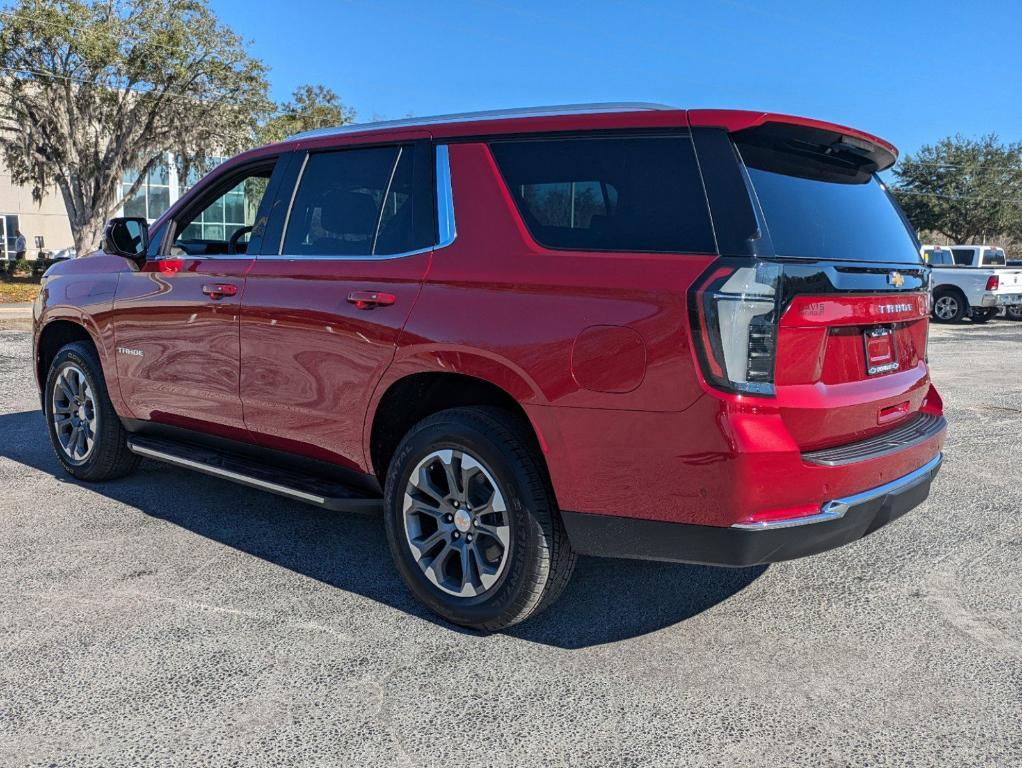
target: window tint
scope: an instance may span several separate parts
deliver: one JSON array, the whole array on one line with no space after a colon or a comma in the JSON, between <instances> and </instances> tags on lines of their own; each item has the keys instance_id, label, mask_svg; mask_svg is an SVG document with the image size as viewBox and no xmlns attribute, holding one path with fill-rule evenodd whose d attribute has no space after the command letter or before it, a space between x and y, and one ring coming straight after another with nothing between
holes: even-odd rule
<instances>
[{"instance_id":1,"label":"window tint","mask_svg":"<svg viewBox=\"0 0 1022 768\"><path fill-rule=\"evenodd\" d=\"M967 248L963 249L959 248L953 248L952 251L955 264L967 266L971 266L973 262L974 252L971 248Z\"/></svg>"},{"instance_id":2,"label":"window tint","mask_svg":"<svg viewBox=\"0 0 1022 768\"><path fill-rule=\"evenodd\" d=\"M617 188L595 181L572 182L554 182L522 185L520 192L527 208L532 212L540 226L579 229L591 229L593 216L606 217L613 207Z\"/></svg>"},{"instance_id":3,"label":"window tint","mask_svg":"<svg viewBox=\"0 0 1022 768\"><path fill-rule=\"evenodd\" d=\"M751 144L737 142L736 146L746 165L749 177L762 211L775 254L779 256L857 261L920 262L920 256L914 236L893 200L878 180L869 172L842 159L831 160L824 155L819 156L806 147L803 154L790 150L787 145Z\"/></svg>"},{"instance_id":4,"label":"window tint","mask_svg":"<svg viewBox=\"0 0 1022 768\"><path fill-rule=\"evenodd\" d=\"M582 250L638 251L711 253L716 251L691 139L687 137L631 137L525 140L492 143L491 150L534 240L547 247Z\"/></svg>"},{"instance_id":5,"label":"window tint","mask_svg":"<svg viewBox=\"0 0 1022 768\"><path fill-rule=\"evenodd\" d=\"M387 255L407 252L431 246L436 243L434 217L433 188L433 174L431 152L426 144L403 147L384 203L374 250L374 255Z\"/></svg>"},{"instance_id":6,"label":"window tint","mask_svg":"<svg viewBox=\"0 0 1022 768\"><path fill-rule=\"evenodd\" d=\"M290 255L341 256L361 256L394 254L426 247L433 243L432 204L429 175L424 167L428 153L409 146L345 150L310 155L299 183L284 240L284 253Z\"/></svg>"},{"instance_id":7,"label":"window tint","mask_svg":"<svg viewBox=\"0 0 1022 768\"><path fill-rule=\"evenodd\" d=\"M1002 266L1006 265L1006 259L1003 250L999 249L985 249L983 255L982 264L985 266Z\"/></svg>"}]
</instances>

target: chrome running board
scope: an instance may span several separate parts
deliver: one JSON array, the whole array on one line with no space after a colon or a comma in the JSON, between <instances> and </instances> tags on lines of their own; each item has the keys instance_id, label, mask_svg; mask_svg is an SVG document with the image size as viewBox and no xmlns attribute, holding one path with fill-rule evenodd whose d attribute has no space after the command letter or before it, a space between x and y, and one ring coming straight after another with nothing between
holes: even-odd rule
<instances>
[{"instance_id":1,"label":"chrome running board","mask_svg":"<svg viewBox=\"0 0 1022 768\"><path fill-rule=\"evenodd\" d=\"M351 512L376 512L382 510L382 500L363 491L340 483L257 462L253 460L195 445L159 438L132 436L128 440L128 448L137 455L163 462L331 510Z\"/></svg>"}]
</instances>

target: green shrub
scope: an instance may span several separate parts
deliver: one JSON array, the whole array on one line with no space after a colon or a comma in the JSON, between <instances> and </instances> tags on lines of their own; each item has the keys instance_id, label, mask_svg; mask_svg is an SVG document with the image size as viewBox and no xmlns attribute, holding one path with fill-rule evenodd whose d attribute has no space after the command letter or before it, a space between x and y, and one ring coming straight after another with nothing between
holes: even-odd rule
<instances>
[{"instance_id":1,"label":"green shrub","mask_svg":"<svg viewBox=\"0 0 1022 768\"><path fill-rule=\"evenodd\" d=\"M15 261L10 268L12 275L16 277L24 277L32 275L33 272L32 263L23 258Z\"/></svg>"},{"instance_id":2,"label":"green shrub","mask_svg":"<svg viewBox=\"0 0 1022 768\"><path fill-rule=\"evenodd\" d=\"M38 259L35 261L31 262L32 266L32 273L33 277L41 277L48 268L56 262L51 259Z\"/></svg>"}]
</instances>

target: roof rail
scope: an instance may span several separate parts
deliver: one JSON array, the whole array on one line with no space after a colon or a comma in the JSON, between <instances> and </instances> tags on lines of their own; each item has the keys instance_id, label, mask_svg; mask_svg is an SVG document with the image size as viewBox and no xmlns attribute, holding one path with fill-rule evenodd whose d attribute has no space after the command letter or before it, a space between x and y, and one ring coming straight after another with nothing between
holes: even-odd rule
<instances>
[{"instance_id":1,"label":"roof rail","mask_svg":"<svg viewBox=\"0 0 1022 768\"><path fill-rule=\"evenodd\" d=\"M409 118L347 125L310 130L289 136L285 141L292 141L334 135L399 128L466 122L520 118L591 114L597 113L671 110L676 108L668 105L642 102L610 102L604 103L574 104L506 109Z\"/></svg>"}]
</instances>

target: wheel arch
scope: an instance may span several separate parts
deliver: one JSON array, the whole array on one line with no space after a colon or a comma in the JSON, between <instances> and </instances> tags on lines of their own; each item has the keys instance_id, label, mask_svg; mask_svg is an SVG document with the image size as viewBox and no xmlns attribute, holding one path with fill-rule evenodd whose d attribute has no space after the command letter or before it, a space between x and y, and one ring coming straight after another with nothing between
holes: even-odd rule
<instances>
[{"instance_id":1,"label":"wheel arch","mask_svg":"<svg viewBox=\"0 0 1022 768\"><path fill-rule=\"evenodd\" d=\"M966 307L971 306L963 290L958 286L951 284L943 284L934 287L932 293L936 296L946 294L954 294L960 298Z\"/></svg>"},{"instance_id":2,"label":"wheel arch","mask_svg":"<svg viewBox=\"0 0 1022 768\"><path fill-rule=\"evenodd\" d=\"M84 341L90 343L100 354L100 346L90 331L80 322L63 317L49 321L39 332L35 344L35 371L41 399L43 395L43 391L50 365L60 349L70 343Z\"/></svg>"},{"instance_id":3,"label":"wheel arch","mask_svg":"<svg viewBox=\"0 0 1022 768\"><path fill-rule=\"evenodd\" d=\"M962 317L968 317L972 307L964 291L958 286L951 284L943 284L933 288L932 293L934 305L931 313L936 319L936 302L940 297L951 295L959 301L962 307L961 314Z\"/></svg>"},{"instance_id":4,"label":"wheel arch","mask_svg":"<svg viewBox=\"0 0 1022 768\"><path fill-rule=\"evenodd\" d=\"M506 389L488 378L458 371L419 370L399 376L380 389L366 426L366 454L372 470L383 486L389 464L402 438L412 426L432 414L449 408L475 406L488 406L501 408L520 420L532 439L536 455L542 458L546 470L543 446L545 442L538 426L529 416L519 399Z\"/></svg>"}]
</instances>

